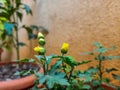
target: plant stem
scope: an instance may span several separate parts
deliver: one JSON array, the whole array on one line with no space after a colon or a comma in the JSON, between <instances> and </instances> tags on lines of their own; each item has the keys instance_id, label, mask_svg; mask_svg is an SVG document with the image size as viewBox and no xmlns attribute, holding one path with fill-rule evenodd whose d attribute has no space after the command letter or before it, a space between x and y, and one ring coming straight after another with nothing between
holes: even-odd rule
<instances>
[{"instance_id":1,"label":"plant stem","mask_svg":"<svg viewBox=\"0 0 120 90\"><path fill-rule=\"evenodd\" d=\"M70 78L68 77L65 69L65 67L66 67L63 61L64 59L65 61L64 54L62 54L62 59L63 57L62 63L63 71L65 72L67 80L68 79Z\"/></svg>"},{"instance_id":2,"label":"plant stem","mask_svg":"<svg viewBox=\"0 0 120 90\"><path fill-rule=\"evenodd\" d=\"M72 73L74 69L74 67L72 67L70 73L70 74L68 78L68 81L69 83L72 75Z\"/></svg>"},{"instance_id":3,"label":"plant stem","mask_svg":"<svg viewBox=\"0 0 120 90\"><path fill-rule=\"evenodd\" d=\"M101 59L102 53L100 53L99 56L99 75L101 82L102 80L102 57Z\"/></svg>"},{"instance_id":4,"label":"plant stem","mask_svg":"<svg viewBox=\"0 0 120 90\"><path fill-rule=\"evenodd\" d=\"M20 58L20 52L18 51L20 51L19 47L19 43L18 34L18 30L16 30L16 45L17 43L16 48L17 56L17 60L21 59Z\"/></svg>"},{"instance_id":5,"label":"plant stem","mask_svg":"<svg viewBox=\"0 0 120 90\"><path fill-rule=\"evenodd\" d=\"M16 22L17 27L16 25L15 30L15 38L16 36L15 43L16 41L15 45L16 43L15 47L17 55L17 60L21 59L20 58L20 52L19 43L18 30L18 22L19 24L16 12L13 14L13 22ZM10 2L12 3L10 4L13 4L14 8L16 8L16 4L17 5L15 0L14 0ZM13 42L14 42L14 41L13 40Z\"/></svg>"},{"instance_id":6,"label":"plant stem","mask_svg":"<svg viewBox=\"0 0 120 90\"><path fill-rule=\"evenodd\" d=\"M43 66L44 70L44 74L45 76L48 72L48 66L47 62L46 57L47 56L43 55L44 59L44 63Z\"/></svg>"}]
</instances>

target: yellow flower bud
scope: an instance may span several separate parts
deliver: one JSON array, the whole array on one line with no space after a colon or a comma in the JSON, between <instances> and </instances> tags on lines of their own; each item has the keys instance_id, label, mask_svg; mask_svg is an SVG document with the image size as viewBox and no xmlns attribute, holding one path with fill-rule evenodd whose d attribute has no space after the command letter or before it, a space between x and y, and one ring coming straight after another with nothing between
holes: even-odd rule
<instances>
[{"instance_id":1,"label":"yellow flower bud","mask_svg":"<svg viewBox=\"0 0 120 90\"><path fill-rule=\"evenodd\" d=\"M42 38L40 38L39 41L38 41L41 46L44 46L45 44L45 40Z\"/></svg>"},{"instance_id":2,"label":"yellow flower bud","mask_svg":"<svg viewBox=\"0 0 120 90\"><path fill-rule=\"evenodd\" d=\"M45 48L38 46L34 48L34 51L39 53L40 55L44 55L46 51Z\"/></svg>"},{"instance_id":3,"label":"yellow flower bud","mask_svg":"<svg viewBox=\"0 0 120 90\"><path fill-rule=\"evenodd\" d=\"M44 36L40 31L38 34L38 39L43 38L44 40Z\"/></svg>"},{"instance_id":4,"label":"yellow flower bud","mask_svg":"<svg viewBox=\"0 0 120 90\"><path fill-rule=\"evenodd\" d=\"M63 43L62 47L61 48L61 52L62 54L66 54L68 52L69 44L67 43Z\"/></svg>"}]
</instances>

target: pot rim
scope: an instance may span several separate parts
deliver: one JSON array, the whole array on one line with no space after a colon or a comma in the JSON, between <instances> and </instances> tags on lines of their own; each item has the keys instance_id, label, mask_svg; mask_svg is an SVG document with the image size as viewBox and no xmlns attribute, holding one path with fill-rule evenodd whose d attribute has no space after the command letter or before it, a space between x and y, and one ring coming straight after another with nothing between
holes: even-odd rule
<instances>
[{"instance_id":1,"label":"pot rim","mask_svg":"<svg viewBox=\"0 0 120 90\"><path fill-rule=\"evenodd\" d=\"M33 85L36 78L34 74L31 74L31 75L17 79L12 80L8 81L0 81L0 90L18 90L26 88ZM4 63L6 62L1 62L0 65L6 64L10 63L11 64L15 64L19 62L10 62ZM40 67L40 70L37 72L43 72L43 68ZM20 62L22 63L26 63L28 62ZM33 63L33 65L38 65L34 63ZM28 63L28 64L29 64L30 63Z\"/></svg>"}]
</instances>

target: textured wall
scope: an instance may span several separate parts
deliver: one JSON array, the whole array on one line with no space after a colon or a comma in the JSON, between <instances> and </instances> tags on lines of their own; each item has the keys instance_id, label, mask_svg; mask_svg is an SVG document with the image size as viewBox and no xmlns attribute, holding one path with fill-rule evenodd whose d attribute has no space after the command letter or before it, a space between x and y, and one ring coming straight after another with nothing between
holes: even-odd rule
<instances>
[{"instance_id":1,"label":"textured wall","mask_svg":"<svg viewBox=\"0 0 120 90\"><path fill-rule=\"evenodd\" d=\"M110 47L114 45L118 47L117 50L110 52L112 53L107 53L109 54L120 55L120 0L37 0L37 5L35 8L35 16L34 16L36 24L41 25L45 27L49 30L49 34L45 36L47 37L46 38L47 46L46 44L47 49L47 53L50 54L51 52L56 53L60 53L60 48L63 42L67 42L71 45L70 46L69 54L73 56L78 60L86 59L89 57L80 56L80 52L83 52L92 50L94 48L92 45L93 42L100 42L104 45ZM114 66L118 68L120 68L119 63L120 61L118 60L114 60L116 61L110 61L106 63L107 62L104 63L106 67L109 67ZM93 62L88 65L88 66L92 66L93 64ZM113 83L116 83L116 81L113 81ZM111 77L111 76L106 75L106 76ZM83 69L81 66L80 69Z\"/></svg>"},{"instance_id":2,"label":"textured wall","mask_svg":"<svg viewBox=\"0 0 120 90\"><path fill-rule=\"evenodd\" d=\"M24 22L29 23L32 21L32 23L43 26L49 30L49 32L46 36L46 40L47 44L46 46L47 50L47 54L54 53L60 53L60 48L63 42L67 42L71 45L70 46L69 54L73 56L78 60L86 59L89 57L80 56L80 52L90 51L94 48L92 45L93 42L100 42L104 45L110 47L114 45L118 47L117 50L113 51L112 52L107 54L109 54L120 55L120 0L37 0L36 6L35 7L33 3L29 2L30 4L34 9L34 17L26 19L24 20L28 20ZM114 66L118 68L120 68L119 63L120 63L119 59L114 61L109 61L104 63L106 67L109 67ZM30 51L29 49L26 49L26 53L24 48L21 51L21 57L29 56L27 50ZM36 44L37 45L36 41L32 41L33 43L32 42L33 48ZM92 67L93 63L93 62L89 64L87 65ZM81 67L79 67L79 69L84 69ZM117 81L113 81L114 84ZM110 77L112 76L107 76Z\"/></svg>"}]
</instances>

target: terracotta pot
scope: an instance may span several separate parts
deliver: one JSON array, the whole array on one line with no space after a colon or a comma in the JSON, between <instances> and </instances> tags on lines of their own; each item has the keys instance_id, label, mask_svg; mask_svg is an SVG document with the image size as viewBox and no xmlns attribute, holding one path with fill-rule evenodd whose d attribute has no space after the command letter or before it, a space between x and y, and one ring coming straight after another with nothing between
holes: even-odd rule
<instances>
[{"instance_id":1,"label":"terracotta pot","mask_svg":"<svg viewBox=\"0 0 120 90\"><path fill-rule=\"evenodd\" d=\"M1 58L3 50L4 49L0 48L0 60L1 62Z\"/></svg>"},{"instance_id":2,"label":"terracotta pot","mask_svg":"<svg viewBox=\"0 0 120 90\"><path fill-rule=\"evenodd\" d=\"M103 84L99 87L102 87L106 90L116 90L116 88L108 85L107 84ZM91 89L91 90L95 90L92 84L90 83L85 83L86 85L90 85Z\"/></svg>"},{"instance_id":3,"label":"terracotta pot","mask_svg":"<svg viewBox=\"0 0 120 90\"><path fill-rule=\"evenodd\" d=\"M31 87L32 87L36 78L34 75L30 75L28 76L27 76L23 78L13 80L7 81L1 81L0 84L0 90L26 90ZM43 70L44 69L40 68L39 72L43 72ZM12 64L16 64L18 62L9 62ZM6 64L4 63L0 63L0 65Z\"/></svg>"},{"instance_id":4,"label":"terracotta pot","mask_svg":"<svg viewBox=\"0 0 120 90\"><path fill-rule=\"evenodd\" d=\"M115 88L104 84L102 84L102 87L106 90L117 90Z\"/></svg>"}]
</instances>

